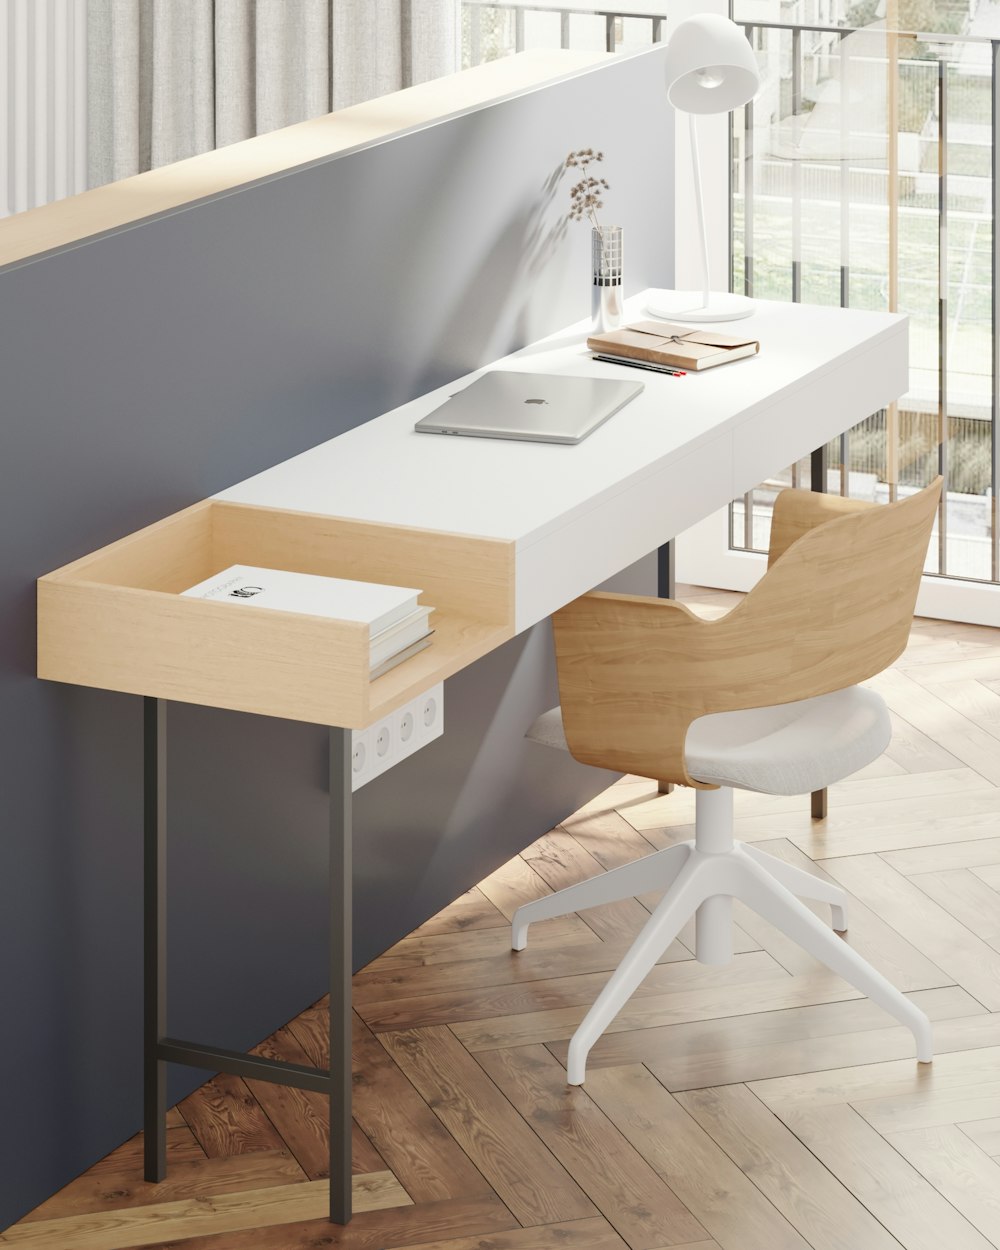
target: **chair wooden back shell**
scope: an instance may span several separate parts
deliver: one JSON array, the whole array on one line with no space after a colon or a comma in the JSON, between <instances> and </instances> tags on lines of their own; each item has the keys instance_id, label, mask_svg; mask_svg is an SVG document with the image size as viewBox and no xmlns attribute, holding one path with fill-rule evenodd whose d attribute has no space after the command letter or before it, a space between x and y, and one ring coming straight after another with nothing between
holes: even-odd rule
<instances>
[{"instance_id":1,"label":"chair wooden back shell","mask_svg":"<svg viewBox=\"0 0 1000 1250\"><path fill-rule=\"evenodd\" d=\"M781 704L829 693L865 681L891 664L906 647L924 560L941 492L940 477L920 492L884 507L811 492L787 490L779 495L774 509L768 571L746 598L723 619L707 622L676 601L596 592L572 602L553 616L562 717L570 753L583 763L698 787L685 767L685 738L692 721L707 714Z\"/></svg>"}]
</instances>

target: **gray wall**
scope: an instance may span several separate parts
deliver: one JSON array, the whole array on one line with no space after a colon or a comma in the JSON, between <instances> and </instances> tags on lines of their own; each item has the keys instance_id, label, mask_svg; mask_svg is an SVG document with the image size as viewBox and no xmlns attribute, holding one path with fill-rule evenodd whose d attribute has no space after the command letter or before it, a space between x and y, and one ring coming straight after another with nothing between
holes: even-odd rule
<instances>
[{"instance_id":1,"label":"gray wall","mask_svg":"<svg viewBox=\"0 0 1000 1250\"><path fill-rule=\"evenodd\" d=\"M607 216L625 225L628 288L670 282L672 131L662 92L661 49L189 208L0 273L0 1002L0 1229L138 1129L140 1121L140 703L136 698L38 682L34 677L34 580L59 565L395 406L589 311L588 230L563 223L569 183L556 175L568 149L602 147L612 188ZM314 727L173 705L171 712L171 1031L216 1044L248 1047L324 992L325 737ZM522 728L555 697L547 630L538 627L448 683L445 738L358 795L358 962L371 957L540 833L608 779L552 754L526 753ZM201 1078L175 1071L171 1093L178 1097ZM630 583L651 589L648 565Z\"/></svg>"}]
</instances>

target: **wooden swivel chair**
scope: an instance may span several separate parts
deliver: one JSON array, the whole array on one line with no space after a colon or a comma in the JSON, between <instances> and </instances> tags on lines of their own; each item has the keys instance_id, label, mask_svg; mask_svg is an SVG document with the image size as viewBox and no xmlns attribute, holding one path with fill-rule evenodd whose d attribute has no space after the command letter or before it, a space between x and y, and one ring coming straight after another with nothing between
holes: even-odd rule
<instances>
[{"instance_id":1,"label":"wooden swivel chair","mask_svg":"<svg viewBox=\"0 0 1000 1250\"><path fill-rule=\"evenodd\" d=\"M891 734L888 710L879 695L858 685L890 665L905 649L941 486L941 478L919 493L885 507L792 489L780 494L775 505L767 574L739 605L721 620L705 621L675 601L604 593L587 594L553 617L561 705L536 721L528 737L566 749L582 763L696 787L696 837L519 908L512 919L512 946L524 949L529 923L660 888L664 896L573 1036L567 1064L569 1084L583 1083L588 1052L693 913L696 917L696 957L705 964L726 963L732 956L732 898L739 898L912 1030L920 1062L932 1061L932 1031L927 1017L835 933L847 930L845 891L733 839L733 788L793 796L821 789L867 765L884 751ZM832 931L800 898L831 904Z\"/></svg>"}]
</instances>

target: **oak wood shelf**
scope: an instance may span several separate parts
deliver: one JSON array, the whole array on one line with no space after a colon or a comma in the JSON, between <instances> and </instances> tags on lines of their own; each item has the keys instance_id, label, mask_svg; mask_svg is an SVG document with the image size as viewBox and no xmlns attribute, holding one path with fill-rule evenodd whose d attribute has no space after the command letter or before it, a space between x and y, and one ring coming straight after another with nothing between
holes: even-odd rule
<instances>
[{"instance_id":1,"label":"oak wood shelf","mask_svg":"<svg viewBox=\"0 0 1000 1250\"><path fill-rule=\"evenodd\" d=\"M514 634L514 545L510 542L209 500L197 504L42 577L38 584L38 676L55 681L347 728L362 728L499 646ZM432 646L373 682L369 680L368 631L362 623L181 597L180 591L236 563L330 576L421 587L422 601L434 606Z\"/></svg>"}]
</instances>

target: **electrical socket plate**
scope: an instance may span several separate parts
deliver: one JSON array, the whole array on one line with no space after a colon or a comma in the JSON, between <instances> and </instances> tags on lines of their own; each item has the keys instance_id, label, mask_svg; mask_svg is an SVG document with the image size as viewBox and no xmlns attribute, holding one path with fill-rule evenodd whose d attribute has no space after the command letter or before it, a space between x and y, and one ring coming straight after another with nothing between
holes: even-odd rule
<instances>
[{"instance_id":1,"label":"electrical socket plate","mask_svg":"<svg viewBox=\"0 0 1000 1250\"><path fill-rule=\"evenodd\" d=\"M442 735L444 718L443 693L443 682L436 685L389 716L362 730L353 730L352 771L352 790L356 791L379 775Z\"/></svg>"}]
</instances>

